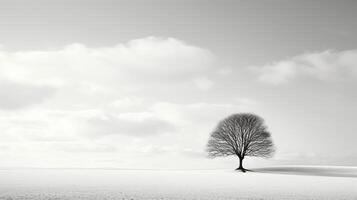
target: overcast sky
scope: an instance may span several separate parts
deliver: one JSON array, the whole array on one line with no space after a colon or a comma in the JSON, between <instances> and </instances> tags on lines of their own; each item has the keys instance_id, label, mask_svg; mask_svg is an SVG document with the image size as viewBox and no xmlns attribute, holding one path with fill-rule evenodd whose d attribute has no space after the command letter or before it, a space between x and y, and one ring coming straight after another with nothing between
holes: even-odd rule
<instances>
[{"instance_id":1,"label":"overcast sky","mask_svg":"<svg viewBox=\"0 0 357 200\"><path fill-rule=\"evenodd\" d=\"M204 149L210 132L221 119L232 113L253 112L265 119L277 148L276 156L269 160L247 158L247 167L280 164L302 164L357 165L357 128L356 123L357 103L357 12L357 1L292 1L288 0L256 1L176 1L172 0L152 1L91 1L44 1L0 1L0 167L102 167L135 168L233 168L239 163L236 158L208 160Z\"/></svg>"}]
</instances>

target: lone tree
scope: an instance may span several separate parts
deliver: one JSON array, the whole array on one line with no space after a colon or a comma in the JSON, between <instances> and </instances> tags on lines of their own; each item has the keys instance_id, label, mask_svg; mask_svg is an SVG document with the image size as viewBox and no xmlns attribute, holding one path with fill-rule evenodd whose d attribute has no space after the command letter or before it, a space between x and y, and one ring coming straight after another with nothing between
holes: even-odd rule
<instances>
[{"instance_id":1,"label":"lone tree","mask_svg":"<svg viewBox=\"0 0 357 200\"><path fill-rule=\"evenodd\" d=\"M213 157L236 155L239 159L239 167L235 170L240 170L243 172L247 171L243 166L243 160L246 156L265 157L270 157L274 152L274 148L270 133L267 130L267 128L264 124L264 120L260 117L256 115L248 113L243 113L239 114L234 114L222 120L211 134L207 146L207 151L210 157L215 158Z\"/></svg>"}]
</instances>

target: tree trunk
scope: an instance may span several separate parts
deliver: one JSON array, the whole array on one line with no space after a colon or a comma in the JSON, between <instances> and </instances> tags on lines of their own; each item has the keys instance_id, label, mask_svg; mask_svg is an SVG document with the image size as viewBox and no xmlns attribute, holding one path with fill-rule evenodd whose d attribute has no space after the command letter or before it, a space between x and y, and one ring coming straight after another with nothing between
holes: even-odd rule
<instances>
[{"instance_id":1,"label":"tree trunk","mask_svg":"<svg viewBox=\"0 0 357 200\"><path fill-rule=\"evenodd\" d=\"M241 157L239 157L239 167L235 170L239 170L243 172L246 172L246 170L243 166L243 158Z\"/></svg>"}]
</instances>

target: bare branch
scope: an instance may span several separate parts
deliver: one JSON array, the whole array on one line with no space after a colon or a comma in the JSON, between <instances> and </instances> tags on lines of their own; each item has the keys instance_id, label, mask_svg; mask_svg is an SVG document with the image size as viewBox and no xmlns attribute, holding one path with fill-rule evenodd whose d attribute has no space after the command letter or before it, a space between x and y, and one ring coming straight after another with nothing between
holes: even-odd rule
<instances>
[{"instance_id":1,"label":"bare branch","mask_svg":"<svg viewBox=\"0 0 357 200\"><path fill-rule=\"evenodd\" d=\"M234 114L226 118L220 122L211 134L210 138L207 145L207 151L209 156L212 157L226 156L235 155L242 159L246 156L266 157L270 157L274 152L274 146L270 134L267 130L267 128L264 124L264 120L260 117L256 115L249 113L244 113L240 114Z\"/></svg>"}]
</instances>

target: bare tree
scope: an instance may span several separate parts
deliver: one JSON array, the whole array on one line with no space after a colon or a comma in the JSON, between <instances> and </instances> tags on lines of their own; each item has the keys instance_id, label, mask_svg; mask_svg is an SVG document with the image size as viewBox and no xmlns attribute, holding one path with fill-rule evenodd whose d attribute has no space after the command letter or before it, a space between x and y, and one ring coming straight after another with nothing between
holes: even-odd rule
<instances>
[{"instance_id":1,"label":"bare tree","mask_svg":"<svg viewBox=\"0 0 357 200\"><path fill-rule=\"evenodd\" d=\"M267 128L264 124L264 120L260 117L256 115L248 113L242 113L240 114L234 114L222 120L211 134L210 138L207 145L207 151L210 157L214 157L236 155L239 159L239 166L236 170L246 171L243 166L243 160L246 156L265 157L270 157L274 152L274 148L270 133L267 130Z\"/></svg>"}]
</instances>

